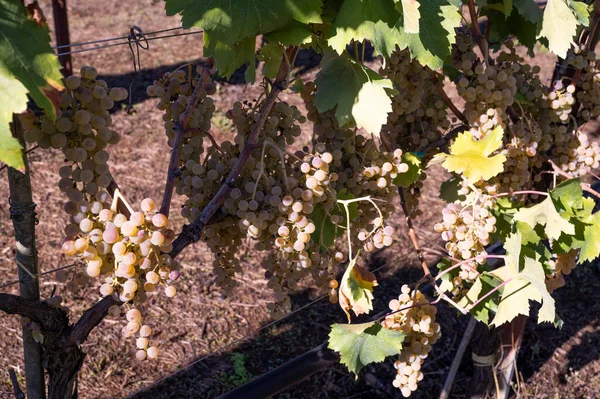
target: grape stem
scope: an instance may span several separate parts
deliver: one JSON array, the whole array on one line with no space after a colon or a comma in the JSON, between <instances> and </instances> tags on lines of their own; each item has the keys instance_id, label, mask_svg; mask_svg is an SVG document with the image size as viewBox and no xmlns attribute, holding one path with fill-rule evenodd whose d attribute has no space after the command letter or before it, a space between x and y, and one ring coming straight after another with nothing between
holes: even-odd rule
<instances>
[{"instance_id":1,"label":"grape stem","mask_svg":"<svg viewBox=\"0 0 600 399\"><path fill-rule=\"evenodd\" d=\"M259 147L258 138L267 120L269 114L278 96L288 85L288 78L291 65L287 60L293 60L297 51L297 47L292 46L288 48L276 78L262 108L260 116L257 122L253 127L244 147L235 163L228 174L219 190L212 199L206 206L201 213L191 224L183 226L181 234L173 242L173 249L170 253L171 257L176 257L183 249L199 240L203 231L204 227L208 225L227 197L249 157L254 150Z\"/></svg>"},{"instance_id":2,"label":"grape stem","mask_svg":"<svg viewBox=\"0 0 600 399\"><path fill-rule=\"evenodd\" d=\"M451 110L456 117L464 124L468 126L468 121L464 114L460 111L448 96L443 87L442 82L438 82L436 85L436 89L438 93L442 98L444 102ZM437 78L437 73L434 72L434 77Z\"/></svg>"},{"instance_id":3,"label":"grape stem","mask_svg":"<svg viewBox=\"0 0 600 399\"><path fill-rule=\"evenodd\" d=\"M400 196L400 203L403 211L405 215L405 219L409 230L408 234L411 241L416 252L422 268L424 273L424 277L429 278L431 277L431 273L423 255L422 251L418 242L418 238L415 232L412 220L406 201L405 193L403 187L398 187L398 192Z\"/></svg>"},{"instance_id":4,"label":"grape stem","mask_svg":"<svg viewBox=\"0 0 600 399\"><path fill-rule=\"evenodd\" d=\"M471 25L473 32L474 37L477 41L486 64L488 63L489 57L488 48L488 44L481 32L478 22L478 16L477 12L475 8L475 4L474 0L468 0L468 7L471 21Z\"/></svg>"},{"instance_id":5,"label":"grape stem","mask_svg":"<svg viewBox=\"0 0 600 399\"><path fill-rule=\"evenodd\" d=\"M163 198L159 212L168 218L176 174L179 168L181 149L185 135L187 126L191 117L193 111L199 101L201 92L210 80L210 74L214 64L214 58L211 57L207 59L200 78L192 94L189 98L185 111L180 115L179 122L175 124L174 128L175 132L175 138L171 152Z\"/></svg>"},{"instance_id":6,"label":"grape stem","mask_svg":"<svg viewBox=\"0 0 600 399\"><path fill-rule=\"evenodd\" d=\"M129 216L134 213L133 209L122 194L121 193L118 187L116 188L115 188L112 194L113 199L112 202L111 207L111 211L115 212L119 209L118 208L119 201L125 206L128 212L128 216Z\"/></svg>"},{"instance_id":7,"label":"grape stem","mask_svg":"<svg viewBox=\"0 0 600 399\"><path fill-rule=\"evenodd\" d=\"M363 201L367 201L371 203L378 212L379 216L380 223L374 226L373 230L370 232L368 237L372 236L383 224L383 215L380 209L374 201L370 196L361 197L345 200L338 199L337 202L343 205L345 209L347 222L346 225L348 241L349 253L349 259L353 259L352 253L351 236L349 207L347 206L351 203Z\"/></svg>"},{"instance_id":8,"label":"grape stem","mask_svg":"<svg viewBox=\"0 0 600 399\"><path fill-rule=\"evenodd\" d=\"M502 282L502 283L495 287L476 301L470 306L468 307L468 311L470 311L476 307L477 305L490 296L496 292L504 286L513 280L513 278L512 277Z\"/></svg>"},{"instance_id":9,"label":"grape stem","mask_svg":"<svg viewBox=\"0 0 600 399\"><path fill-rule=\"evenodd\" d=\"M522 190L520 191L516 191L504 193L495 194L488 197L489 199L493 199L503 197L509 196L524 195L536 195L549 196L549 193L540 191L532 190Z\"/></svg>"}]
</instances>

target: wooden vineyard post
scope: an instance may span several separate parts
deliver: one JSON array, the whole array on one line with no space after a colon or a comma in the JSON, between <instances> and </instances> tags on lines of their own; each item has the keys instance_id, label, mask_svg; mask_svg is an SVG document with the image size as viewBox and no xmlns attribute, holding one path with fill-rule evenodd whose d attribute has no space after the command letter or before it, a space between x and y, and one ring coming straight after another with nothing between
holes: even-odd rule
<instances>
[{"instance_id":1,"label":"wooden vineyard post","mask_svg":"<svg viewBox=\"0 0 600 399\"><path fill-rule=\"evenodd\" d=\"M482 399L490 396L487 394L495 391L494 376L494 369L500 344L497 331L494 327L490 328L483 323L477 323L473 336L472 345L472 357L474 369L469 388L466 397L473 399Z\"/></svg>"},{"instance_id":2,"label":"wooden vineyard post","mask_svg":"<svg viewBox=\"0 0 600 399\"><path fill-rule=\"evenodd\" d=\"M35 230L36 219L35 214L35 205L32 200L32 193L29 168L21 126L15 115L12 126L13 134L19 141L23 149L22 154L25 167L24 173L9 167L8 174L10 197L10 216L13 222L16 245L16 253L15 260L17 265L20 284L20 297L32 300L39 300L38 262L36 249ZM45 399L45 390L44 371L42 365L42 346L34 340L31 328L22 327L27 399Z\"/></svg>"},{"instance_id":3,"label":"wooden vineyard post","mask_svg":"<svg viewBox=\"0 0 600 399\"><path fill-rule=\"evenodd\" d=\"M52 0L53 12L56 40L56 45L59 46L57 53L69 53L72 49L67 45L70 45L70 41L68 20L68 16L66 0ZM63 67L62 72L64 77L72 76L72 63L71 54L65 54L63 55L59 55L59 61ZM61 47L66 46L68 47Z\"/></svg>"}]
</instances>

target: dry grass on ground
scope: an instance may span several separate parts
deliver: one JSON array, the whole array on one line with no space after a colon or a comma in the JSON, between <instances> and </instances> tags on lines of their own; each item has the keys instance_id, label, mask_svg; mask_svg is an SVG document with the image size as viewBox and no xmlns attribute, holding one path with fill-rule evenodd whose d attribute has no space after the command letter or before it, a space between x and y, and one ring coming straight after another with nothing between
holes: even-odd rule
<instances>
[{"instance_id":1,"label":"dry grass on ground","mask_svg":"<svg viewBox=\"0 0 600 399\"><path fill-rule=\"evenodd\" d=\"M211 398L268 371L324 341L331 323L343 321L343 314L324 299L208 358L204 357L224 345L250 334L271 321L265 305L271 298L260 264L263 258L248 245L240 255L246 270L232 296L224 298L215 283L211 270L211 255L203 244L195 244L182 255L184 277L178 288L179 295L169 302L161 296L154 297L147 308L149 320L153 323L161 353L159 361L140 363L132 359L132 342L119 336L123 320L106 319L90 336L84 347L88 354L79 380L80 398L113 398L124 397L161 380L134 398ZM567 287L557 293L558 309L566 324L562 331L529 325L518 365L526 383L520 387L523 396L534 398L600 398L598 339L598 274L592 269L579 268ZM132 205L149 196L158 199L162 192L169 152L162 128L161 114L155 110L156 100L146 99L144 87L161 73L201 57L201 34L151 41L150 49L141 53L142 72L134 83L134 115L127 115L122 109L113 115L115 129L123 135L121 144L111 149L111 169ZM139 25L145 32L177 26L178 19L164 17L164 2L147 0L125 3L109 0L101 2L74 0L69 3L72 42L80 42L125 35L131 25ZM34 194L39 220L37 238L42 272L73 262L58 251L65 223L61 195L56 185L62 160L58 151L34 151L30 156ZM278 398L351 398L393 397L398 394L389 388L394 372L390 361L367 369L371 381L380 382L368 385L363 377L357 381L340 365L331 367L280 394ZM375 311L381 311L403 283L418 280L419 270L414 255L400 257L413 249L407 240L401 215L397 213L398 237L393 248L366 259L371 269L382 268L376 273L382 285L376 291ZM466 323L466 318L456 318L454 310L442 309L439 315L444 335L426 363L426 378L415 398L430 398L438 395ZM75 69L87 64L95 65L110 83L128 86L132 75L131 55L127 45L73 55ZM17 318L0 314L0 330L5 338L0 341L0 398L13 397L6 369L20 366L19 378L23 379L20 328ZM438 169L430 173L422 204L425 213L417 223L424 241L435 240L429 233L442 205L437 198L437 189L446 176ZM223 113L233 101L254 97L259 89L223 83L219 85L216 135L222 140L232 134ZM5 199L0 205L0 270L4 273L0 284L13 280L16 275L8 205ZM84 309L98 299L97 285L91 284L73 295L59 284L56 291L65 297L73 317L78 317ZM454 398L463 397L471 370L470 360L466 357L455 382ZM298 309L322 295L306 285L293 296L294 309ZM48 297L56 285L49 275L41 280L43 297ZM177 227L184 223L177 210L181 199L176 197L171 216ZM3 200L8 196L7 179L1 178L0 185ZM194 365L164 380L160 379L195 361ZM51 18L50 0L42 0L41 5ZM2 291L17 293L14 284ZM546 66L554 61L545 56Z\"/></svg>"}]
</instances>

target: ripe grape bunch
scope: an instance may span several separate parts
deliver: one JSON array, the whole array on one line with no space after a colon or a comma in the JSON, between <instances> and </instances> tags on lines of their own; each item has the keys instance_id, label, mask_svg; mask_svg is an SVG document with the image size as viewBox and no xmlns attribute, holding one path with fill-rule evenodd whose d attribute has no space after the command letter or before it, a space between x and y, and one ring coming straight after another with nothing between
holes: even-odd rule
<instances>
[{"instance_id":1,"label":"ripe grape bunch","mask_svg":"<svg viewBox=\"0 0 600 399\"><path fill-rule=\"evenodd\" d=\"M142 361L146 356L153 358L157 352L155 347L148 347L149 326L143 325L141 313L138 308L145 302L149 293L153 292L160 286L165 286L164 292L167 297L176 296L176 289L173 282L179 278L178 263L168 255L172 248L171 243L174 237L174 232L168 228L168 221L166 216L156 212L156 207L153 199L145 198L141 204L141 211L131 213L129 217L110 209L103 209L96 213L88 211L79 223L79 233L63 242L62 250L66 255L78 257L80 261L86 265L86 273L90 278L100 277L104 282L99 289L102 296L116 295L119 300L131 308L126 314L128 323L121 331L126 338L138 332L139 337L136 343L138 350L136 357ZM120 305L113 305L109 310L109 315L118 316L121 312Z\"/></svg>"},{"instance_id":2,"label":"ripe grape bunch","mask_svg":"<svg viewBox=\"0 0 600 399\"><path fill-rule=\"evenodd\" d=\"M405 334L402 350L394 366L398 372L393 382L394 386L399 389L404 397L408 397L417 390L418 384L424 377L422 370L423 363L432 347L441 336L440 325L434 321L437 309L434 305L430 305L426 297L418 290L413 290L407 285L402 285L401 290L401 296L389 302L389 307L392 313L388 315L382 323L384 328L400 331Z\"/></svg>"},{"instance_id":3,"label":"ripe grape bunch","mask_svg":"<svg viewBox=\"0 0 600 399\"><path fill-rule=\"evenodd\" d=\"M434 230L441 234L442 239L446 242L445 247L450 257L467 262L462 265L458 274L453 280L453 295L461 296L466 283L471 283L479 276L478 266L485 263L486 246L490 244L490 237L496 230L496 219L486 208L479 205L464 207L457 203L450 203L442 211L443 221L434 226Z\"/></svg>"}]
</instances>

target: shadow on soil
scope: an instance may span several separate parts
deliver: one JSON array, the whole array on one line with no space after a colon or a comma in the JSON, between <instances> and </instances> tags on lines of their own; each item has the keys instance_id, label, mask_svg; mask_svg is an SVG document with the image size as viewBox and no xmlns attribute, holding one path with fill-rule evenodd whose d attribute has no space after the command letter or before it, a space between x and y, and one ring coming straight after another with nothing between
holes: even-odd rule
<instances>
[{"instance_id":1,"label":"shadow on soil","mask_svg":"<svg viewBox=\"0 0 600 399\"><path fill-rule=\"evenodd\" d=\"M326 341L331 323L345 323L345 317L337 305L333 306L325 299L264 330L253 338L174 374L132 397L132 399L189 398L213 398L247 382L287 362ZM566 324L560 331L549 325L538 326L531 319L528 323L524 343L518 362L518 368L526 381L550 359L555 351L582 328L598 322L600 311L600 274L597 268L590 266L578 266L569 278L567 285L556 293L557 311ZM318 372L308 379L287 389L273 397L278 399L307 398L401 398L400 392L390 385L395 375L392 359L367 367L357 381L344 367L337 364ZM443 335L441 341L436 344L425 363L425 378L411 398L423 399L438 397L468 320L465 316L457 319L455 311L442 305L437 317L442 327ZM568 364L563 364L557 372L559 380L553 382L553 386L566 383L564 376L570 369L577 370L600 357L600 336L586 331L567 353ZM387 276L378 275L381 285L376 288L374 314L386 310L388 302L404 283L416 281L420 275L420 269L407 267ZM454 382L451 398L464 398L473 371L468 349ZM306 290L291 296L295 310L311 301L314 295ZM373 256L369 268L374 269L384 261ZM367 321L367 318L359 318L358 322Z\"/></svg>"},{"instance_id":2,"label":"shadow on soil","mask_svg":"<svg viewBox=\"0 0 600 399\"><path fill-rule=\"evenodd\" d=\"M273 369L319 345L327 340L330 323L345 323L345 316L338 306L329 304L326 298L262 331L258 335L231 348L226 352L218 354L178 372L157 384L131 397L136 399L151 398L213 398ZM367 367L357 381L344 367L337 364L321 371L299 384L295 385L273 397L280 398L401 398L400 392L391 385L395 372L392 359L383 363ZM428 375L412 398L428 398L437 397L459 341L460 337L446 333L435 346L423 369ZM387 304L400 290L402 284L415 281L420 277L421 269L406 267L391 275L378 274L381 285L376 288L373 315L387 309ZM465 317L457 319L453 311L445 308L438 313L438 320L442 325L443 331L463 331L467 321ZM292 296L293 309L297 309L311 301L315 294L303 291ZM468 373L458 375L456 387L459 394L464 388ZM373 256L369 268L373 269L387 261ZM365 383L365 373L370 374L370 384ZM369 321L367 317L360 317L357 322Z\"/></svg>"}]
</instances>

